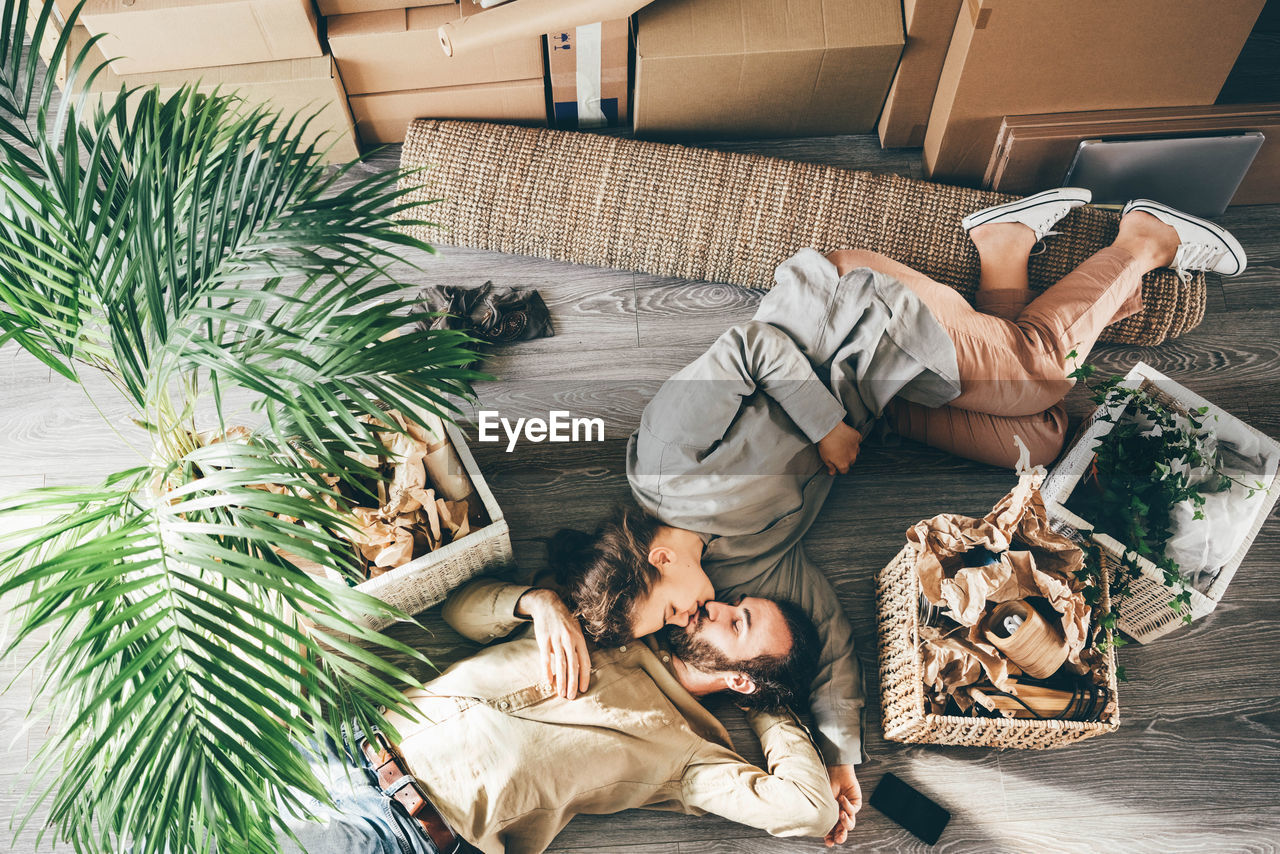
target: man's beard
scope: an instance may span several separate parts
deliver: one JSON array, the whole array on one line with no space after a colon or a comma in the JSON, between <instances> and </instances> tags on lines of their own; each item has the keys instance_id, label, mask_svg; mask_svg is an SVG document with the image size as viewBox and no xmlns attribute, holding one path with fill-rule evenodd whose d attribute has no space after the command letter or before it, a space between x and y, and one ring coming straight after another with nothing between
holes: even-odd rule
<instances>
[{"instance_id":1,"label":"man's beard","mask_svg":"<svg viewBox=\"0 0 1280 854\"><path fill-rule=\"evenodd\" d=\"M739 670L738 664L729 660L726 655L701 636L694 623L687 627L668 625L665 629L665 639L673 654L684 662L687 666L705 673Z\"/></svg>"}]
</instances>

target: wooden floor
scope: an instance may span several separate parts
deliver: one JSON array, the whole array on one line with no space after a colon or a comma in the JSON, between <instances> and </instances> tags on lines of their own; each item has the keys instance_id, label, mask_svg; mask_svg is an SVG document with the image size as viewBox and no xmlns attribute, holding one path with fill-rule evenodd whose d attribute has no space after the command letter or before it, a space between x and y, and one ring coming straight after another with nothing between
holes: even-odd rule
<instances>
[{"instance_id":1,"label":"wooden floor","mask_svg":"<svg viewBox=\"0 0 1280 854\"><path fill-rule=\"evenodd\" d=\"M1263 530L1216 613L1150 646L1129 646L1120 652L1131 681L1121 687L1122 730L1055 753L907 746L884 742L879 727L872 575L900 548L907 525L945 510L980 515L1013 484L1011 474L905 444L866 448L853 473L840 479L807 543L813 557L834 582L853 625L870 692L867 739L870 760L859 772L865 794L890 770L948 808L954 816L937 849L948 852L1186 852L1275 851L1280 844L1280 528L1274 517ZM544 564L538 539L565 525L591 526L613 501L625 498L624 447L646 401L661 381L700 352L728 325L751 317L761 294L732 286L692 282L444 247L419 273L405 272L405 285L494 283L540 289L554 317L556 337L510 346L488 359L485 367L499 379L479 387L481 404L511 417L560 409L606 420L606 442L587 445L523 445L513 455L494 445L472 445L510 525L519 563L530 571ZM1250 256L1250 270L1238 279L1212 284L1208 317L1192 335L1157 348L1103 347L1094 361L1117 373L1143 360L1276 437L1280 430L1280 206L1232 210L1221 222L1239 236ZM82 393L10 346L0 350L0 491L97 479L120 466L123 448ZM822 851L820 840L772 840L760 832L722 820L633 811L574 820L554 843L558 851L650 853ZM712 145L847 167L918 175L918 151L880 152L873 136ZM38 674L22 678L0 702L0 820L14 812L28 780L20 768L44 736L39 726L24 731L21 711L42 686ZM916 851L926 847L868 806L861 811L852 842L867 851ZM441 665L466 652L466 645L428 612L432 635L406 629L401 635L424 645ZM760 757L736 711L719 707L744 754ZM33 851L33 832L25 832L13 850ZM123 407L103 407L112 421L124 421ZM0 677L15 670L11 661L0 663ZM394 164L394 148L377 162ZM1087 405L1073 396L1077 416Z\"/></svg>"}]
</instances>

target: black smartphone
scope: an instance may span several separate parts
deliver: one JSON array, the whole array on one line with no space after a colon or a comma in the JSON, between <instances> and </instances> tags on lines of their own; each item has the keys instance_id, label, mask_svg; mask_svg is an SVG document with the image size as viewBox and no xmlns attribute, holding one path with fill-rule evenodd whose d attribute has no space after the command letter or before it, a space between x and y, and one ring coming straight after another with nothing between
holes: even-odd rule
<instances>
[{"instance_id":1,"label":"black smartphone","mask_svg":"<svg viewBox=\"0 0 1280 854\"><path fill-rule=\"evenodd\" d=\"M886 773L872 793L869 803L889 818L929 845L936 844L950 818L949 812L908 785L891 773Z\"/></svg>"}]
</instances>

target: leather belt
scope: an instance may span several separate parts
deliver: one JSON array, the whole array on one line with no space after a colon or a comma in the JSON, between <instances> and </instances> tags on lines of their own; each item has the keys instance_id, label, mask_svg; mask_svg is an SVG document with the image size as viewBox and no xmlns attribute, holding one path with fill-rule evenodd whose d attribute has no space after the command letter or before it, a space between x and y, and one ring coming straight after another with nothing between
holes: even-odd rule
<instances>
[{"instance_id":1,"label":"leather belt","mask_svg":"<svg viewBox=\"0 0 1280 854\"><path fill-rule=\"evenodd\" d=\"M386 795L399 802L410 816L420 824L424 831L441 854L458 854L463 848L460 840L428 798L415 778L410 774L398 749L381 733L375 733L375 744L362 737L358 740L360 749L374 767L379 786Z\"/></svg>"}]
</instances>

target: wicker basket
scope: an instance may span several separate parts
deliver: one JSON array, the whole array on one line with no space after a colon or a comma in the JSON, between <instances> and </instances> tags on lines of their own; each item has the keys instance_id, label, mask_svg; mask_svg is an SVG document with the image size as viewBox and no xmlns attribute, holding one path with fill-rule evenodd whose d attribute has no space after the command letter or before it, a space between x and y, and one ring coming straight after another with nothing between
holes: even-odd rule
<instances>
[{"instance_id":1,"label":"wicker basket","mask_svg":"<svg viewBox=\"0 0 1280 854\"><path fill-rule=\"evenodd\" d=\"M490 523L457 540L387 572L356 585L356 590L377 598L407 614L416 614L442 601L454 588L487 569L512 563L512 551L508 524L481 473L459 429L446 422L445 429L490 519ZM384 628L395 621L366 614L364 622L374 629ZM326 574L340 580L342 575L327 567Z\"/></svg>"},{"instance_id":2,"label":"wicker basket","mask_svg":"<svg viewBox=\"0 0 1280 854\"><path fill-rule=\"evenodd\" d=\"M1109 556L1118 560L1128 549L1113 537L1102 533L1084 534L1094 526L1063 506L1092 462L1096 443L1114 427L1113 422L1097 420L1107 407L1099 408L1081 427L1078 438L1046 479L1041 489L1050 520L1056 530L1078 539L1088 536ZM1135 555L1142 574L1131 582L1132 594L1120 602L1118 627L1136 641L1146 643L1175 630L1185 624L1184 617L1169 606L1173 593L1164 583L1162 571L1147 559ZM1280 470L1267 484L1267 491L1251 502L1256 516L1241 546L1204 592L1191 588L1190 618L1200 619L1215 609L1280 495L1280 474ZM1157 393L1174 405L1190 411L1205 406L1233 429L1249 432L1280 455L1280 444L1140 361L1127 375L1123 385Z\"/></svg>"},{"instance_id":3,"label":"wicker basket","mask_svg":"<svg viewBox=\"0 0 1280 854\"><path fill-rule=\"evenodd\" d=\"M977 718L934 714L926 711L919 633L919 598L922 590L915 569L917 550L908 544L877 576L877 614L879 637L883 737L892 741L963 746L1053 749L1118 729L1119 719L1114 651L1107 651L1103 665L1110 697L1101 719L1095 722L1001 718ZM1103 607L1108 603L1104 584Z\"/></svg>"}]
</instances>

